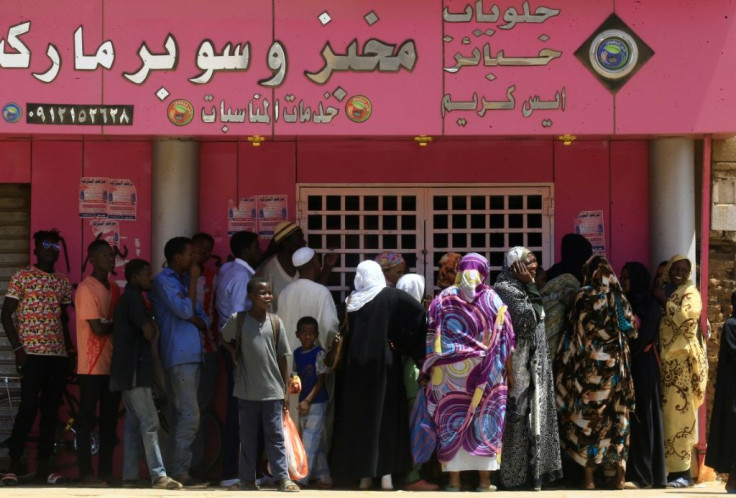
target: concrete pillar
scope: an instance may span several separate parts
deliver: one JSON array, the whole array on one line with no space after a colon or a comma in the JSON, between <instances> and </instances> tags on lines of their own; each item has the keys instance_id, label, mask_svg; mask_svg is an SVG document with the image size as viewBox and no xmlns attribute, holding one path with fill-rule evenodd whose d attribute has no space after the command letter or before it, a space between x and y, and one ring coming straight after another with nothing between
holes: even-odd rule
<instances>
[{"instance_id":1,"label":"concrete pillar","mask_svg":"<svg viewBox=\"0 0 736 498\"><path fill-rule=\"evenodd\" d=\"M694 141L682 137L651 140L649 150L650 194L650 263L653 270L660 261L667 260L675 254L688 255L691 261L695 262L696 248L694 157ZM695 267L691 278L695 278Z\"/></svg>"},{"instance_id":2,"label":"concrete pillar","mask_svg":"<svg viewBox=\"0 0 736 498\"><path fill-rule=\"evenodd\" d=\"M198 197L199 143L193 140L164 139L153 141L152 202L152 263L155 274L159 271L164 261L164 247L167 241L176 236L191 236L198 230Z\"/></svg>"}]
</instances>

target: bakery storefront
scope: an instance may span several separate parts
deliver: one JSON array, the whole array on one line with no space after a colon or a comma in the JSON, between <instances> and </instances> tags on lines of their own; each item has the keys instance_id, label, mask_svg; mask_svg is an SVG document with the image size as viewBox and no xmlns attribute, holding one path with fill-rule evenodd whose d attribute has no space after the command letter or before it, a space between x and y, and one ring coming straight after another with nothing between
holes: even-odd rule
<instances>
[{"instance_id":1,"label":"bakery storefront","mask_svg":"<svg viewBox=\"0 0 736 498\"><path fill-rule=\"evenodd\" d=\"M736 133L736 73L723 62L736 59L735 8L728 0L707 3L548 0L540 1L378 0L367 2L279 0L115 2L92 0L35 3L7 0L0 3L0 183L31 190L25 221L0 215L0 233L14 244L26 244L32 231L55 226L63 232L69 262L58 265L76 283L84 277L84 247L99 236L116 246L119 281L125 260L140 256L161 265L165 240L202 230L216 237L215 254L224 259L229 252L228 232L246 229L261 233L265 246L275 225L284 219L297 219L314 249L341 253L331 284L336 295L345 295L358 262L388 248L403 253L413 270L433 284L437 260L446 251L485 253L498 272L505 250L518 244L533 248L545 268L555 262L563 234L580 231L620 269L625 261L657 262L675 253L696 254L700 228L702 184L709 184L710 137ZM2 273L4 287L12 271Z\"/></svg>"}]
</instances>

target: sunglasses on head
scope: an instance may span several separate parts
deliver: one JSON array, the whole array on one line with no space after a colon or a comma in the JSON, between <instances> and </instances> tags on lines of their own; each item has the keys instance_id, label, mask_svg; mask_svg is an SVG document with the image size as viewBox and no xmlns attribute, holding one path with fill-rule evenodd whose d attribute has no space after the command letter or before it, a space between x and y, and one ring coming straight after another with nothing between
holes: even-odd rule
<instances>
[{"instance_id":1,"label":"sunglasses on head","mask_svg":"<svg viewBox=\"0 0 736 498\"><path fill-rule=\"evenodd\" d=\"M60 250L60 244L47 241L42 241L42 246L46 249L50 249L52 248L58 251Z\"/></svg>"}]
</instances>

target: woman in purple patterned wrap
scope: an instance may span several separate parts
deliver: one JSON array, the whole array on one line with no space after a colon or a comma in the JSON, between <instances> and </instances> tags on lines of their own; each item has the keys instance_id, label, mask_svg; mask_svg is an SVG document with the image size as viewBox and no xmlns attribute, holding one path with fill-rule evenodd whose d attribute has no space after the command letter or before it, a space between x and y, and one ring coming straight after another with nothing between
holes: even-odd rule
<instances>
[{"instance_id":1,"label":"woman in purple patterned wrap","mask_svg":"<svg viewBox=\"0 0 736 498\"><path fill-rule=\"evenodd\" d=\"M479 254L469 253L458 264L455 285L443 290L431 303L429 313L429 329L427 339L427 356L422 370L428 380L425 389L428 414L434 423L437 439L437 456L445 471L450 472L447 491L457 491L460 487L459 471L478 470L480 475L478 491L496 490L491 483L491 471L499 469L507 392L507 374L510 370L510 355L515 343L514 333L506 307L494 291L484 283L488 276L489 268L487 260Z\"/></svg>"}]
</instances>

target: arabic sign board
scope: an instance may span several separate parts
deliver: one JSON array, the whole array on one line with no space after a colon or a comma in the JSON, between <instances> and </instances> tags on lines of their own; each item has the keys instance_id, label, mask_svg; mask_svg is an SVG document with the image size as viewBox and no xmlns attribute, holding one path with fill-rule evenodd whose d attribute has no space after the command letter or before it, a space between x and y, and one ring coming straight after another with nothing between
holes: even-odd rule
<instances>
[{"instance_id":1,"label":"arabic sign board","mask_svg":"<svg viewBox=\"0 0 736 498\"><path fill-rule=\"evenodd\" d=\"M245 136L250 135L555 135L565 133L610 134L614 129L613 96L573 55L611 13L611 1L537 0L444 0L441 6L428 7L423 0L379 0L363 5L337 0L280 0L277 10L269 0L203 2L193 0L145 2L107 2L103 13L102 0L72 0L48 4L6 0L0 4L0 67L7 101L0 105L47 102L50 89L56 106L130 106L137 119L121 126L102 123L100 134ZM670 25L648 23L665 2L648 2L646 7L622 0L616 10L643 39L649 39L656 55L648 64L653 68L635 75L617 98L617 108L630 109L630 102L646 102L651 134L676 125L693 132L696 127L732 130L729 119L721 119L723 104L714 109L712 119L694 111L660 123L652 118L693 93L678 85L677 77L664 87L651 79L666 67L689 66L689 74L718 75L707 87L688 78L701 94L697 102L713 100L710 88L734 88L736 74L718 69L716 50L726 46L723 58L736 51L736 37L715 21L715 15L690 3L677 5L678 15L668 17ZM50 133L29 111L19 119L15 107L9 107L0 124L0 133ZM74 132L83 123L87 134L99 123L65 122L54 127L53 132ZM699 42L710 32L733 38L733 42L710 47ZM617 131L624 133L642 121L627 111L628 120L615 119ZM660 37L662 31L679 33L677 49ZM715 0L724 9L728 9L728 0Z\"/></svg>"}]
</instances>

